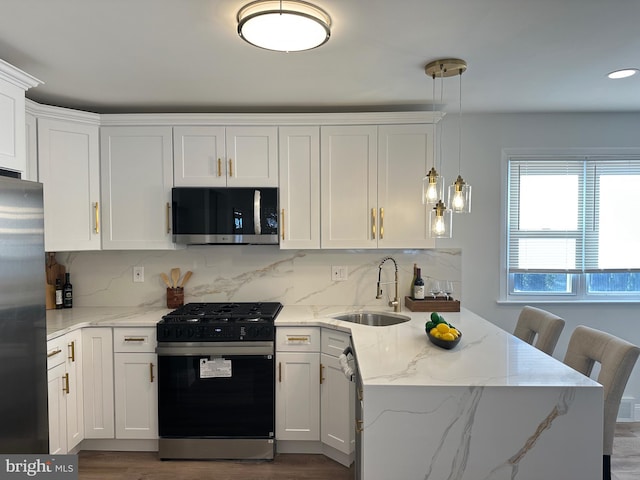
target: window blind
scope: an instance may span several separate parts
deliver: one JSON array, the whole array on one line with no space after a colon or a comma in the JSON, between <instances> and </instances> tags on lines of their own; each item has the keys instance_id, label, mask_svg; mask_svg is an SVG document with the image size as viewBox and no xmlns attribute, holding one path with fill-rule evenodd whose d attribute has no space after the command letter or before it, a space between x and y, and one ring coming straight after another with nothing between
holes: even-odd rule
<instances>
[{"instance_id":1,"label":"window blind","mask_svg":"<svg viewBox=\"0 0 640 480\"><path fill-rule=\"evenodd\" d=\"M508 168L508 220L507 258L509 273L582 273L628 271L640 271L640 223L635 220L640 210L640 157L567 157L563 156L542 158L510 158Z\"/></svg>"}]
</instances>

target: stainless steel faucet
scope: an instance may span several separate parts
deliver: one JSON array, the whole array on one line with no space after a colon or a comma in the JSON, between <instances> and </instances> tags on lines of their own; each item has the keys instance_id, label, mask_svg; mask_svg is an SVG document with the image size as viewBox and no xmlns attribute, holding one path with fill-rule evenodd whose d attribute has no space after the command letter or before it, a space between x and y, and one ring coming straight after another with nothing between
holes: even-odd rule
<instances>
[{"instance_id":1,"label":"stainless steel faucet","mask_svg":"<svg viewBox=\"0 0 640 480\"><path fill-rule=\"evenodd\" d=\"M391 257L389 256L382 259L381 263L379 265L379 269L377 285L377 290L376 299L382 299L382 290L381 285L395 283L395 295L394 300L390 300L388 304L394 307L394 312L398 312L401 311L401 305L398 296L398 269L397 262ZM388 260L391 260L395 267L395 275L394 282L387 282L381 283L381 273L383 264Z\"/></svg>"}]
</instances>

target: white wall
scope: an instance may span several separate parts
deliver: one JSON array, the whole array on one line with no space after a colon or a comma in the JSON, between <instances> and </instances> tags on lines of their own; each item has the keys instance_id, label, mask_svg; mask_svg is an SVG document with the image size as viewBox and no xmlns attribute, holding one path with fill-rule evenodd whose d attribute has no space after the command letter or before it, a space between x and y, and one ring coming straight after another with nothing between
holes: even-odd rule
<instances>
[{"instance_id":1,"label":"white wall","mask_svg":"<svg viewBox=\"0 0 640 480\"><path fill-rule=\"evenodd\" d=\"M503 192L501 181L502 148L519 148L561 149L570 148L640 148L640 114L463 114L462 175L473 187L472 212L468 217L454 216L454 239L439 242L439 246L462 248L462 263L463 305L507 330L512 331L522 304L509 305L498 304L500 275L501 215ZM533 304L551 311L567 320L554 356L563 359L571 332L580 324L604 330L640 346L640 304L611 304L601 305L572 303L554 304ZM443 170L447 184L457 175L457 115L452 115L444 120ZM635 397L635 403L640 404L640 365L636 365L625 394ZM547 199L539 208L549 208L554 199Z\"/></svg>"}]
</instances>

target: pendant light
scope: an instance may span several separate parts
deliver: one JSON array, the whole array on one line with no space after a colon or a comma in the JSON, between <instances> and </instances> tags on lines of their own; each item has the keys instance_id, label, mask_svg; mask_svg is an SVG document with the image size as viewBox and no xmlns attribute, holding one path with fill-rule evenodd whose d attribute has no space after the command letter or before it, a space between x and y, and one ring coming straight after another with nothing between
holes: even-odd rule
<instances>
[{"instance_id":1,"label":"pendant light","mask_svg":"<svg viewBox=\"0 0 640 480\"><path fill-rule=\"evenodd\" d=\"M432 238L452 238L452 211L443 204L442 200L438 200L436 206L430 211L429 220L429 233Z\"/></svg>"},{"instance_id":2,"label":"pendant light","mask_svg":"<svg viewBox=\"0 0 640 480\"><path fill-rule=\"evenodd\" d=\"M442 198L440 194L444 185L444 179L436 170L437 153L436 140L436 124L434 120L433 127L434 134L433 149L433 165L429 172L425 176L422 181L422 205L436 205L439 199ZM435 114L435 96L436 92L435 83L435 75L433 75L432 104L432 109Z\"/></svg>"},{"instance_id":3,"label":"pendant light","mask_svg":"<svg viewBox=\"0 0 640 480\"><path fill-rule=\"evenodd\" d=\"M466 68L466 63L464 69L458 69L459 75L459 100L458 123L458 175L456 181L448 187L448 201L454 213L470 213L471 209L471 193L472 187L464 181L460 173L461 168L462 120L462 74Z\"/></svg>"},{"instance_id":4,"label":"pendant light","mask_svg":"<svg viewBox=\"0 0 640 480\"><path fill-rule=\"evenodd\" d=\"M331 19L328 13L322 9L310 3L300 0L258 0L247 4L240 9L237 14L238 26L237 30L240 37L252 45L269 50L288 52L304 51L319 47L328 41L330 35Z\"/></svg>"}]
</instances>

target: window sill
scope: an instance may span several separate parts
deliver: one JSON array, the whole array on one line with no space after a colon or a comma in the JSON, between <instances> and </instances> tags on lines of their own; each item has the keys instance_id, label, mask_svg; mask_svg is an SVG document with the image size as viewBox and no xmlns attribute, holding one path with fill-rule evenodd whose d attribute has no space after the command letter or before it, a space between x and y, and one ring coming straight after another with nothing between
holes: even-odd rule
<instances>
[{"instance_id":1,"label":"window sill","mask_svg":"<svg viewBox=\"0 0 640 480\"><path fill-rule=\"evenodd\" d=\"M636 305L640 304L640 299L627 300L619 299L604 300L582 299L542 299L538 297L537 298L525 299L499 299L495 302L500 305L514 305L537 304L576 304L585 305L589 304L596 305Z\"/></svg>"}]
</instances>

